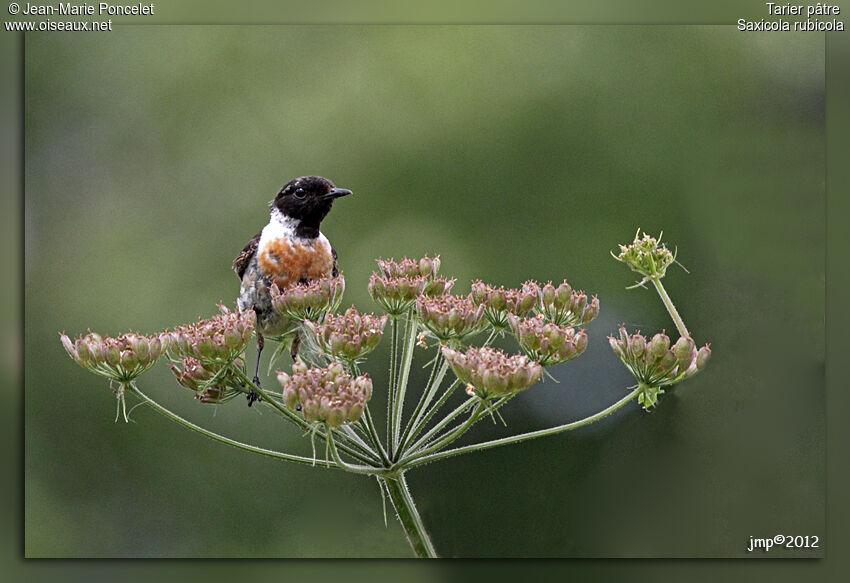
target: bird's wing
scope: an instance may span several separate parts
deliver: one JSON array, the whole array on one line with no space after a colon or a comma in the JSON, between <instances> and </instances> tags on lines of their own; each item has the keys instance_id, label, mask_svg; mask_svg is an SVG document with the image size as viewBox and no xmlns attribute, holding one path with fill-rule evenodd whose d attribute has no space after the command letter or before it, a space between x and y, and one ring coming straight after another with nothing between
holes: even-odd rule
<instances>
[{"instance_id":1,"label":"bird's wing","mask_svg":"<svg viewBox=\"0 0 850 583\"><path fill-rule=\"evenodd\" d=\"M232 266L233 269L241 280L251 260L255 254L261 237L262 231L254 236L245 246L241 252L234 259Z\"/></svg>"},{"instance_id":2,"label":"bird's wing","mask_svg":"<svg viewBox=\"0 0 850 583\"><path fill-rule=\"evenodd\" d=\"M331 246L331 251L333 259L332 277L336 277L339 275L339 271L337 257L338 259L337 251Z\"/></svg>"}]
</instances>

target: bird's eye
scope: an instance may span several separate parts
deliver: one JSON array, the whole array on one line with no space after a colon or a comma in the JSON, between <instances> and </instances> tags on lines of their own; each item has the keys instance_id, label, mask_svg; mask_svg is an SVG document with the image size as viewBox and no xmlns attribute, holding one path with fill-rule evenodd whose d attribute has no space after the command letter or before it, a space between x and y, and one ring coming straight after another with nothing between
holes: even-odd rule
<instances>
[{"instance_id":1,"label":"bird's eye","mask_svg":"<svg viewBox=\"0 0 850 583\"><path fill-rule=\"evenodd\" d=\"M306 193L304 189L302 188L297 188L299 189L295 190L294 194L298 199L302 199L306 197Z\"/></svg>"}]
</instances>

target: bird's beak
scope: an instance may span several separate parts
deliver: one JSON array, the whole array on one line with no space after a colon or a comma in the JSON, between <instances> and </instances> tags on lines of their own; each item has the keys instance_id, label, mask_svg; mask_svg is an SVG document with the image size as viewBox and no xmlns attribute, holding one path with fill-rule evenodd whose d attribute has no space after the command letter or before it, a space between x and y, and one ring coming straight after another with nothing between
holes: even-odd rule
<instances>
[{"instance_id":1,"label":"bird's beak","mask_svg":"<svg viewBox=\"0 0 850 583\"><path fill-rule=\"evenodd\" d=\"M334 188L325 194L323 198L335 199L341 197L352 194L350 190L342 188Z\"/></svg>"}]
</instances>

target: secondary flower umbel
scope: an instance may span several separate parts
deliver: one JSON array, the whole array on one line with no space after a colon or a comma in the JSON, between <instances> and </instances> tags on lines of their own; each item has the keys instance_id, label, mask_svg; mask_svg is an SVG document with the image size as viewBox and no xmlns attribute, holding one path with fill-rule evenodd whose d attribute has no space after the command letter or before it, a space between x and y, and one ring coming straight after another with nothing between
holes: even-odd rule
<instances>
[{"instance_id":1,"label":"secondary flower umbel","mask_svg":"<svg viewBox=\"0 0 850 583\"><path fill-rule=\"evenodd\" d=\"M194 392L195 398L204 403L212 403L217 404L225 402L244 391L240 378L226 365L211 363L205 364L196 358L186 357L181 360L179 365L171 363L170 367L180 385ZM244 361L240 358L236 358L231 364L240 369L244 368Z\"/></svg>"},{"instance_id":2,"label":"secondary flower umbel","mask_svg":"<svg viewBox=\"0 0 850 583\"><path fill-rule=\"evenodd\" d=\"M523 390L535 383L540 378L543 368L539 363L531 360L521 354L509 355L501 350L488 347L470 347L464 353L443 345L442 352L458 379L471 385L478 396L482 398L505 395Z\"/></svg>"},{"instance_id":3,"label":"secondary flower umbel","mask_svg":"<svg viewBox=\"0 0 850 583\"><path fill-rule=\"evenodd\" d=\"M283 388L283 402L294 411L299 403L305 420L325 422L332 427L337 427L346 421L358 421L372 393L372 381L366 373L355 378L347 374L340 363L334 362L323 368L314 367L309 369L305 362L299 360L292 365L292 375L279 371L277 378Z\"/></svg>"},{"instance_id":4,"label":"secondary flower umbel","mask_svg":"<svg viewBox=\"0 0 850 583\"><path fill-rule=\"evenodd\" d=\"M577 333L573 327L560 326L545 320L541 315L523 320L513 315L509 315L510 326L524 352L531 358L546 366L567 361L579 356L586 349L588 340L586 331L582 328Z\"/></svg>"},{"instance_id":5,"label":"secondary flower umbel","mask_svg":"<svg viewBox=\"0 0 850 583\"><path fill-rule=\"evenodd\" d=\"M423 276L433 280L438 273L441 263L439 254L432 258L427 255L420 259L412 259L405 257L399 261L392 259L380 259L376 260L382 275L389 278L402 277L414 277Z\"/></svg>"},{"instance_id":6,"label":"secondary flower umbel","mask_svg":"<svg viewBox=\"0 0 850 583\"><path fill-rule=\"evenodd\" d=\"M202 319L197 322L176 327L168 336L170 338L169 349L176 356L182 358L194 358L206 364L224 364L232 361L243 353L253 334L256 316L252 310L241 311L231 311L220 305L221 313L206 319Z\"/></svg>"},{"instance_id":7,"label":"secondary flower umbel","mask_svg":"<svg viewBox=\"0 0 850 583\"><path fill-rule=\"evenodd\" d=\"M90 331L86 336L80 336L74 342L65 334L60 335L62 343L69 355L79 364L90 371L120 383L128 383L136 378L153 365L163 351L163 340L160 334L148 336L133 332L128 332L117 337L105 337Z\"/></svg>"},{"instance_id":8,"label":"secondary flower umbel","mask_svg":"<svg viewBox=\"0 0 850 583\"><path fill-rule=\"evenodd\" d=\"M89 331L88 335L78 337L74 342L65 334L60 335L62 343L69 355L79 364L90 371L118 383L117 388L113 388L117 398L116 422L119 415L123 413L124 420L128 421L124 391L136 378L151 367L161 355L168 338L160 334L148 336L132 332L126 333L114 338L108 337Z\"/></svg>"},{"instance_id":9,"label":"secondary flower umbel","mask_svg":"<svg viewBox=\"0 0 850 583\"><path fill-rule=\"evenodd\" d=\"M712 352L707 344L697 351L693 339L682 335L671 348L669 337L662 332L655 335L649 340L638 332L630 336L623 325L619 327L619 337L609 337L610 345L644 390L637 400L647 409L656 404L659 394L664 392L660 387L672 385L692 376L705 367Z\"/></svg>"},{"instance_id":10,"label":"secondary flower umbel","mask_svg":"<svg viewBox=\"0 0 850 583\"><path fill-rule=\"evenodd\" d=\"M448 292L454 283L454 279L437 278L440 262L439 256L431 257L426 256L421 259L404 258L400 261L389 259L377 259L379 270L371 275L368 286L371 297L389 314L395 318L411 308L419 295L440 295Z\"/></svg>"},{"instance_id":11,"label":"secondary flower umbel","mask_svg":"<svg viewBox=\"0 0 850 583\"><path fill-rule=\"evenodd\" d=\"M642 230L638 229L632 243L627 245L619 245L620 251L617 255L612 254L617 260L626 264L634 271L642 275L644 279L636 285L640 285L653 278L664 278L667 267L675 261L675 253L670 251L661 241L661 234L656 238L650 236L644 232L642 238L640 234Z\"/></svg>"},{"instance_id":12,"label":"secondary flower umbel","mask_svg":"<svg viewBox=\"0 0 850 583\"><path fill-rule=\"evenodd\" d=\"M360 313L352 306L343 314L328 313L322 323L308 323L320 348L326 353L338 358L352 361L362 357L373 350L381 340L386 322L387 316L378 316L368 313Z\"/></svg>"},{"instance_id":13,"label":"secondary flower umbel","mask_svg":"<svg viewBox=\"0 0 850 583\"><path fill-rule=\"evenodd\" d=\"M444 342L458 340L471 333L478 331L484 310L482 306L476 306L468 297L451 295L447 294L433 297L420 296L416 301L417 313L424 326L440 340Z\"/></svg>"},{"instance_id":14,"label":"secondary flower umbel","mask_svg":"<svg viewBox=\"0 0 850 583\"><path fill-rule=\"evenodd\" d=\"M549 320L557 325L574 326L584 326L594 319L599 313L599 299L594 296L589 302L584 290L574 290L566 280L556 287L550 281L540 288L540 298L537 310Z\"/></svg>"},{"instance_id":15,"label":"secondary flower umbel","mask_svg":"<svg viewBox=\"0 0 850 583\"><path fill-rule=\"evenodd\" d=\"M506 288L502 286L495 287L478 280L472 283L470 297L475 304L484 306L484 313L488 321L497 329L502 330L508 326L508 315L512 314L521 317L525 317L531 312L537 302L540 291L539 285L533 281L526 281L520 289Z\"/></svg>"},{"instance_id":16,"label":"secondary flower umbel","mask_svg":"<svg viewBox=\"0 0 850 583\"><path fill-rule=\"evenodd\" d=\"M345 280L341 274L333 278L313 280L309 282L293 284L282 290L275 285L271 285L270 292L273 309L279 314L290 318L299 322L303 320L318 321L327 313L335 311L339 307L345 287Z\"/></svg>"}]
</instances>

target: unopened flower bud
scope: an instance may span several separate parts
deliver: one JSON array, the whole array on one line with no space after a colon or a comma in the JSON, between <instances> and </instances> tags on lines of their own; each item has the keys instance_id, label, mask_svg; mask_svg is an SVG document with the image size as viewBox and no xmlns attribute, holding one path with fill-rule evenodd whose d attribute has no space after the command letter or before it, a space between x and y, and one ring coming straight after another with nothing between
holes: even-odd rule
<instances>
[{"instance_id":1,"label":"unopened flower bud","mask_svg":"<svg viewBox=\"0 0 850 583\"><path fill-rule=\"evenodd\" d=\"M700 348L697 354L696 362L696 366L698 370L704 369L711 355L711 351L709 345L707 344Z\"/></svg>"},{"instance_id":2,"label":"unopened flower bud","mask_svg":"<svg viewBox=\"0 0 850 583\"><path fill-rule=\"evenodd\" d=\"M638 333L630 337L629 342L629 353L631 358L635 359L639 358L643 356L646 345L646 338Z\"/></svg>"}]
</instances>

